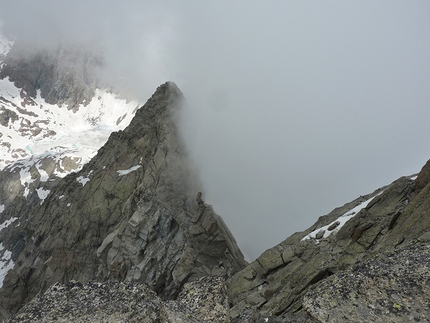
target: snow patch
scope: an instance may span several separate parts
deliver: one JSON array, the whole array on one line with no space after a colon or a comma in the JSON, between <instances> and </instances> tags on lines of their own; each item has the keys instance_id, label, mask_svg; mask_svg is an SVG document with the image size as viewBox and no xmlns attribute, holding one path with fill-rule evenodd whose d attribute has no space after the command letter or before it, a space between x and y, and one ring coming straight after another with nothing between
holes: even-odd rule
<instances>
[{"instance_id":1,"label":"snow patch","mask_svg":"<svg viewBox=\"0 0 430 323\"><path fill-rule=\"evenodd\" d=\"M140 168L141 167L142 167L141 165L138 165L134 166L128 169L124 170L119 170L117 171L119 175L119 176L123 176L128 174Z\"/></svg>"},{"instance_id":2,"label":"snow patch","mask_svg":"<svg viewBox=\"0 0 430 323\"><path fill-rule=\"evenodd\" d=\"M337 219L327 225L317 229L313 231L300 240L303 241L309 239L316 239L317 234L321 232L324 235L320 239L327 238L330 234L338 232L344 225L348 221L352 218L368 205L375 197L383 193L383 190L381 192L358 205L352 209L346 212ZM332 230L328 230L332 226L335 228Z\"/></svg>"},{"instance_id":3,"label":"snow patch","mask_svg":"<svg viewBox=\"0 0 430 323\"><path fill-rule=\"evenodd\" d=\"M19 98L20 100L20 93L19 88L15 87L14 83L9 80L9 76L5 78L0 80L0 84L1 94L6 99L12 103L13 103L14 99Z\"/></svg>"},{"instance_id":4,"label":"snow patch","mask_svg":"<svg viewBox=\"0 0 430 323\"><path fill-rule=\"evenodd\" d=\"M37 168L40 175L40 180L41 182L45 182L48 181L49 177L49 174L44 170L40 168L40 165L38 163L37 167L38 166Z\"/></svg>"},{"instance_id":5,"label":"snow patch","mask_svg":"<svg viewBox=\"0 0 430 323\"><path fill-rule=\"evenodd\" d=\"M76 178L76 182L77 181L83 185L84 187L86 183L90 181L90 179L88 178L82 177L84 176L80 176Z\"/></svg>"},{"instance_id":6,"label":"snow patch","mask_svg":"<svg viewBox=\"0 0 430 323\"><path fill-rule=\"evenodd\" d=\"M11 219L7 220L0 225L0 231L7 227L12 223L17 220L19 219L16 217L12 217Z\"/></svg>"},{"instance_id":7,"label":"snow patch","mask_svg":"<svg viewBox=\"0 0 430 323\"><path fill-rule=\"evenodd\" d=\"M40 204L42 205L44 201L50 192L50 190L46 190L42 188L38 188L37 190L36 188L36 191L40 200L41 200Z\"/></svg>"},{"instance_id":8,"label":"snow patch","mask_svg":"<svg viewBox=\"0 0 430 323\"><path fill-rule=\"evenodd\" d=\"M25 187L24 188L24 192L23 196L26 197L28 196L29 192L29 184L33 183L35 180L35 178L33 178L31 173L30 170L30 165L29 165L26 163L20 163L20 166L24 167L20 170L19 175L20 173L20 178L21 186Z\"/></svg>"},{"instance_id":9,"label":"snow patch","mask_svg":"<svg viewBox=\"0 0 430 323\"><path fill-rule=\"evenodd\" d=\"M0 205L0 215L5 209L5 205Z\"/></svg>"},{"instance_id":10,"label":"snow patch","mask_svg":"<svg viewBox=\"0 0 430 323\"><path fill-rule=\"evenodd\" d=\"M0 288L2 287L4 279L9 270L13 268L14 267L14 263L11 259L12 254L9 250L5 250L1 242L0 244L0 253L4 252L3 253L3 255L0 259Z\"/></svg>"}]
</instances>

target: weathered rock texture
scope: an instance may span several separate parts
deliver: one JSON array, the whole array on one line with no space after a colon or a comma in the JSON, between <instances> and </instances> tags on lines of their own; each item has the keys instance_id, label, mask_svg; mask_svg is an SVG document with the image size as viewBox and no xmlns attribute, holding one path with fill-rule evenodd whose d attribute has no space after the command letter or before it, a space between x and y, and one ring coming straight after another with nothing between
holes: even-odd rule
<instances>
[{"instance_id":1,"label":"weathered rock texture","mask_svg":"<svg viewBox=\"0 0 430 323\"><path fill-rule=\"evenodd\" d=\"M430 276L428 271L430 264L430 244L413 244L404 248L400 248L393 252L379 255L374 259L364 261L357 264L350 270L336 274L317 285L313 286L303 299L304 309L314 318L320 322L400 322L429 322L430 313Z\"/></svg>"},{"instance_id":2,"label":"weathered rock texture","mask_svg":"<svg viewBox=\"0 0 430 323\"><path fill-rule=\"evenodd\" d=\"M219 277L205 277L197 281L186 284L176 301L164 301L159 298L156 293L143 284L126 282L107 282L103 283L93 282L82 283L74 281L63 284L57 283L52 286L42 295L36 297L19 312L14 318L6 321L10 323L67 322L102 322L157 323L161 322L172 323L182 322L187 323L210 322L218 323L229 322L227 295L224 280Z\"/></svg>"},{"instance_id":3,"label":"weathered rock texture","mask_svg":"<svg viewBox=\"0 0 430 323\"><path fill-rule=\"evenodd\" d=\"M28 204L26 209L17 214L19 225L11 229L9 234L17 238L4 241L5 248L13 251L14 269L9 272L0 291L0 313L5 317L15 312L38 293L45 290L55 282L105 280L132 281L144 283L163 297L174 298L185 283L207 275L229 277L247 265L234 239L219 216L202 199L201 188L177 132L174 121L175 109L179 109L183 99L182 94L174 83L166 83L158 88L150 99L136 114L130 125L123 131L113 133L98 153L80 172L68 175L59 182L42 204ZM21 241L19 249L12 244Z\"/></svg>"}]
</instances>

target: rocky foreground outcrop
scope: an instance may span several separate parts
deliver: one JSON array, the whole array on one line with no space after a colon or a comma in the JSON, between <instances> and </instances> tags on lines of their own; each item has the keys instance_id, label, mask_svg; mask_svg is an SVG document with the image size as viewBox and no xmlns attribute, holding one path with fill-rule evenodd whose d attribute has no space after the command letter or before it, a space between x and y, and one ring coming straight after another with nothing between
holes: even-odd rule
<instances>
[{"instance_id":1,"label":"rocky foreground outcrop","mask_svg":"<svg viewBox=\"0 0 430 323\"><path fill-rule=\"evenodd\" d=\"M314 226L303 232L294 234L278 245L266 251L246 268L229 279L229 292L233 317L240 314L243 308L250 306L257 309L265 315L281 316L285 313L301 312L302 304L301 299L309 287L327 278L337 272L345 270L368 255L379 247L393 228L395 221L404 210L414 193L414 182L408 178L402 178L389 186L385 187L334 210L329 214L320 218ZM353 209L362 203L369 200L371 201L340 228L336 228L336 222L349 215ZM329 234L331 229L332 233L324 238L324 228ZM316 232L307 240L311 232Z\"/></svg>"},{"instance_id":2,"label":"rocky foreground outcrop","mask_svg":"<svg viewBox=\"0 0 430 323\"><path fill-rule=\"evenodd\" d=\"M65 283L73 279L80 282L95 281L128 281L144 283L164 298L175 298L184 284L204 276L218 276L227 278L245 267L246 263L233 237L219 216L203 200L202 189L178 134L174 120L176 111L182 104L183 96L174 83L167 83L162 85L138 112L126 130L111 134L108 141L91 161L79 172L66 176L52 189L42 204L31 196L1 214L4 220L14 217L18 218L15 225L2 232L4 247L12 252L12 259L15 263L14 269L9 271L0 290L0 311L4 318L15 312L36 295L58 282Z\"/></svg>"},{"instance_id":3,"label":"rocky foreground outcrop","mask_svg":"<svg viewBox=\"0 0 430 323\"><path fill-rule=\"evenodd\" d=\"M350 270L336 274L309 289L303 298L302 302L304 309L319 322L400 322L428 322L430 307L430 277L429 273L430 261L430 245L418 242L392 252L381 254L374 258L358 263Z\"/></svg>"},{"instance_id":4,"label":"rocky foreground outcrop","mask_svg":"<svg viewBox=\"0 0 430 323\"><path fill-rule=\"evenodd\" d=\"M196 281L185 284L184 288L175 301L164 301L152 290L143 284L127 282L107 282L103 283L89 282L84 284L74 281L63 284L57 283L52 286L42 295L36 297L28 304L12 319L6 322L12 323L55 322L72 322L76 323L91 322L106 322L113 323L117 322L156 323L162 322L169 323L191 323L208 322L219 323L229 321L229 310L224 279L220 277L203 277Z\"/></svg>"}]
</instances>

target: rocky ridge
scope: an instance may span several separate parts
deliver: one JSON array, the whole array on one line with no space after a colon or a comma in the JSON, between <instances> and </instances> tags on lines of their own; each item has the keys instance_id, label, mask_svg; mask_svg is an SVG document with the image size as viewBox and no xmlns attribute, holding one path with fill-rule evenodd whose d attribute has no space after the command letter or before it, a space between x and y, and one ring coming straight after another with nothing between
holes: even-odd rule
<instances>
[{"instance_id":1,"label":"rocky ridge","mask_svg":"<svg viewBox=\"0 0 430 323\"><path fill-rule=\"evenodd\" d=\"M16 216L19 220L17 225L2 233L5 247L12 252L12 259L15 263L14 269L9 271L0 290L1 313L5 318L16 311L37 294L57 282L66 282L73 279L82 282L93 280L104 281L109 280L142 282L164 297L175 299L184 283L206 276L221 276L227 278L244 267L246 263L235 241L220 217L213 212L212 208L204 203L200 184L192 169L174 123L175 109L179 108L184 97L174 83L166 83L160 87L142 108L138 110L130 125L123 131L113 133L95 157L79 171L63 178L49 194L41 205L33 193L27 200L14 201L14 207L3 212L10 218Z\"/></svg>"},{"instance_id":2,"label":"rocky ridge","mask_svg":"<svg viewBox=\"0 0 430 323\"><path fill-rule=\"evenodd\" d=\"M428 267L429 227L430 192L428 167L427 163L417 176L403 177L389 185L349 203L320 218L315 225L303 232L296 233L278 245L266 251L251 264L228 280L229 299L233 321L242 322L243 311L250 310L261 319L249 320L253 322L262 322L261 317L271 317L289 322L380 322L428 321L430 318L426 310L429 291L425 271ZM335 224L359 204L370 199L369 203L346 222L339 230ZM324 229L335 231L329 235L325 235Z\"/></svg>"},{"instance_id":3,"label":"rocky ridge","mask_svg":"<svg viewBox=\"0 0 430 323\"><path fill-rule=\"evenodd\" d=\"M151 293L151 308L158 313L171 313L163 320L204 321L192 311L214 303L206 300L212 298L223 304L213 315L222 315L221 322L342 322L346 314L352 322L384 321L401 322L408 320L429 320L426 301L429 293L425 269L428 265L429 240L430 179L427 163L417 176L403 177L384 187L344 205L323 216L308 230L293 235L246 266L243 257L223 222L202 199L199 183L190 170L190 162L179 143L174 124L174 111L183 96L173 83L167 83L159 88L125 131L113 134L95 158L78 173L70 175L60 182L57 192L49 196L38 216L42 221L38 227L45 228L34 233L36 242L26 245L17 260L20 266L11 271L1 292L7 291L7 295L35 294L56 283L71 284L88 299L93 291L80 283L66 283L71 279L82 281L99 280L95 285L113 281L138 282L144 296L146 285L160 296ZM207 290L195 299L186 282L209 280L214 276L227 277L226 287ZM27 317L37 309L44 308L42 293L14 319ZM73 209L72 200L81 202L85 207L76 208L68 220L61 216L65 206ZM159 319L141 309L132 312L151 322ZM134 306L125 300L118 303L123 310ZM116 313L104 313L99 314L114 321ZM53 247L42 261L40 257L49 247ZM105 295L110 295L111 289L103 286ZM177 299L165 303L159 297ZM90 196L92 203L85 203L84 196ZM35 283L38 287L33 290L25 289ZM183 298L186 293L189 297L184 306ZM82 252L92 248L93 255ZM152 152L145 154L140 145ZM111 213L101 221L101 214ZM113 215L117 212L121 213L119 219ZM109 209L102 209L107 201ZM211 233L215 240L207 239Z\"/></svg>"},{"instance_id":4,"label":"rocky ridge","mask_svg":"<svg viewBox=\"0 0 430 323\"><path fill-rule=\"evenodd\" d=\"M226 289L223 278L217 277L204 277L196 281L187 283L175 301L164 301L158 297L156 293L143 284L127 282L107 282L103 283L89 282L84 284L74 281L63 284L57 283L52 286L42 295L36 297L19 312L9 323L18 322L26 323L39 322L130 322L149 323L164 322L169 323L226 322L229 316L229 312ZM207 297L211 294L215 297Z\"/></svg>"}]
</instances>

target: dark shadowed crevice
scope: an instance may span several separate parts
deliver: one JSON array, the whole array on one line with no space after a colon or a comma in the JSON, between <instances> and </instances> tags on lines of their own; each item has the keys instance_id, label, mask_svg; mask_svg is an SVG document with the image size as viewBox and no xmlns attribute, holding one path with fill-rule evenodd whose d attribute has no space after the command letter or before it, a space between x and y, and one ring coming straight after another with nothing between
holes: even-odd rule
<instances>
[{"instance_id":1,"label":"dark shadowed crevice","mask_svg":"<svg viewBox=\"0 0 430 323\"><path fill-rule=\"evenodd\" d=\"M308 283L300 292L299 294L303 291L307 289L308 287L317 283L334 274L329 268L327 268L317 273Z\"/></svg>"},{"instance_id":2,"label":"dark shadowed crevice","mask_svg":"<svg viewBox=\"0 0 430 323\"><path fill-rule=\"evenodd\" d=\"M399 211L393 215L390 221L388 226L388 230L392 230L396 224L397 220L398 220L401 214L401 212Z\"/></svg>"}]
</instances>

